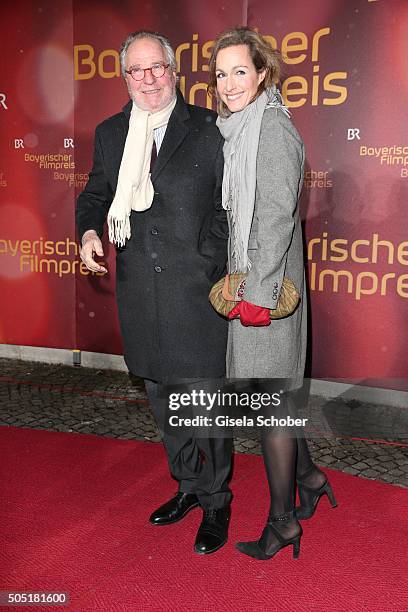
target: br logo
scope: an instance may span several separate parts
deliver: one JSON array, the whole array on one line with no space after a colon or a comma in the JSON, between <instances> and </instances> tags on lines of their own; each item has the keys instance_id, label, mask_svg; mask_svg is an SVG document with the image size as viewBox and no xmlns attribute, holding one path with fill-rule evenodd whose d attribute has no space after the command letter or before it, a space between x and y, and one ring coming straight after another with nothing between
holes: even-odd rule
<instances>
[{"instance_id":1,"label":"br logo","mask_svg":"<svg viewBox=\"0 0 408 612\"><path fill-rule=\"evenodd\" d=\"M356 139L360 140L360 129L358 128L349 128L347 131L347 140L352 140Z\"/></svg>"}]
</instances>

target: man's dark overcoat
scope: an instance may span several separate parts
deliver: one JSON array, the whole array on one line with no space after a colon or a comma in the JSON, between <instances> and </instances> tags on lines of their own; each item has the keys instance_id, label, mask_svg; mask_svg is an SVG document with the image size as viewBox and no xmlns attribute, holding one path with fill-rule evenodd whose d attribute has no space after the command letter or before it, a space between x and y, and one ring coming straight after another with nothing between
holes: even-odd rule
<instances>
[{"instance_id":1,"label":"man's dark overcoat","mask_svg":"<svg viewBox=\"0 0 408 612\"><path fill-rule=\"evenodd\" d=\"M177 102L170 119L152 174L155 195L151 208L145 212L131 212L131 237L124 248L117 249L116 270L116 289L125 360L131 373L160 382L178 378L223 376L225 370L225 351L227 336L227 322L214 312L208 300L209 289L225 272L227 253L227 220L221 205L221 192L223 165L222 138L215 123L216 115L213 111L186 104L178 91ZM132 106L130 101L121 112L101 123L96 129L93 168L88 182L77 203L77 222L80 238L87 229L94 229L101 237L108 210L114 197Z\"/></svg>"}]
</instances>

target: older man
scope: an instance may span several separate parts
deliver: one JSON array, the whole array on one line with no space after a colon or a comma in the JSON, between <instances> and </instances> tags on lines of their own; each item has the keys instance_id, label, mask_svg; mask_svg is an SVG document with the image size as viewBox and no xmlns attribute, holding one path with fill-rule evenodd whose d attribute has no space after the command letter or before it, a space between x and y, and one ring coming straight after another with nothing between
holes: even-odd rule
<instances>
[{"instance_id":1,"label":"older man","mask_svg":"<svg viewBox=\"0 0 408 612\"><path fill-rule=\"evenodd\" d=\"M155 525L166 525L177 522L199 504L204 511L195 544L196 553L207 554L219 549L227 540L231 495L227 482L231 466L232 443L230 439L211 437L197 439L183 429L172 431L165 422L165 385L183 383L187 389L215 388L224 376L227 329L226 322L213 311L208 301L209 288L221 276L225 268L227 237L226 217L221 205L221 190L223 165L222 140L215 124L216 115L212 111L186 104L176 86L176 65L174 53L167 39L158 34L142 31L130 35L124 43L120 54L123 74L131 100L121 111L96 127L93 169L86 187L77 202L77 224L82 243L81 257L90 271L107 272L93 257L103 255L101 239L107 217L110 239L117 247L116 271L118 307L126 362L130 371L144 379L150 403L162 433L171 472L180 485L177 494L151 515L150 522Z\"/></svg>"}]
</instances>

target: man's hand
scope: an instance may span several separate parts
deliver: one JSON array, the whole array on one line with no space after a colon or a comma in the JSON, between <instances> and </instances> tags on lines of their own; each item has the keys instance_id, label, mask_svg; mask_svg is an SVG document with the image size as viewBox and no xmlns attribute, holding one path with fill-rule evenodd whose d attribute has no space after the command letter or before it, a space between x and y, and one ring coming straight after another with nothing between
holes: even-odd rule
<instances>
[{"instance_id":1,"label":"man's hand","mask_svg":"<svg viewBox=\"0 0 408 612\"><path fill-rule=\"evenodd\" d=\"M87 269L93 272L100 272L107 273L107 269L97 263L94 259L94 253L99 256L103 256L104 254L101 240L100 239L95 230L87 230L82 237L82 247L80 253L80 257L84 264L86 265Z\"/></svg>"}]
</instances>

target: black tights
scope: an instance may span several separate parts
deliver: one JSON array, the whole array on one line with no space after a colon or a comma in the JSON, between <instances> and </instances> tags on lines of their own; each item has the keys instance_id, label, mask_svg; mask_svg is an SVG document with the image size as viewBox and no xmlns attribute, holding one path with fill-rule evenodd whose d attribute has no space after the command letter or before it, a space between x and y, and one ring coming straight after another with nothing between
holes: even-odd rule
<instances>
[{"instance_id":1,"label":"black tights","mask_svg":"<svg viewBox=\"0 0 408 612\"><path fill-rule=\"evenodd\" d=\"M315 465L312 460L306 439L302 436L294 437L287 432L282 432L282 436L276 431L271 432L265 427L262 432L261 446L268 482L270 494L270 517L278 516L290 512L294 509L295 495L295 480L300 480L309 486L317 489L325 482L325 475Z\"/></svg>"},{"instance_id":2,"label":"black tights","mask_svg":"<svg viewBox=\"0 0 408 612\"><path fill-rule=\"evenodd\" d=\"M284 515L293 511L295 506L295 482L299 480L311 487L317 489L325 482L326 477L312 461L306 439L301 435L296 436L295 431L264 428L262 432L261 443L263 456L268 482L270 494L270 501L269 520ZM274 523L275 527L286 541L301 534L301 528L295 516L292 515L288 520ZM272 530L266 526L259 541L260 546L265 553L272 554L279 548L279 540Z\"/></svg>"}]
</instances>

